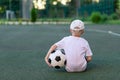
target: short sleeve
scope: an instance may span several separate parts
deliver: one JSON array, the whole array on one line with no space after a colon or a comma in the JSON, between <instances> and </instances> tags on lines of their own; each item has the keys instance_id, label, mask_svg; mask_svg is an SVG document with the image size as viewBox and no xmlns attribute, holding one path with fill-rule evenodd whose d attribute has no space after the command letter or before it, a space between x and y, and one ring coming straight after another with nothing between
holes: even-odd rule
<instances>
[{"instance_id":1,"label":"short sleeve","mask_svg":"<svg viewBox=\"0 0 120 80\"><path fill-rule=\"evenodd\" d=\"M87 41L86 48L86 56L92 56L93 54Z\"/></svg>"},{"instance_id":2,"label":"short sleeve","mask_svg":"<svg viewBox=\"0 0 120 80\"><path fill-rule=\"evenodd\" d=\"M57 48L62 49L64 48L64 44L65 38L62 39L54 44L57 45Z\"/></svg>"}]
</instances>

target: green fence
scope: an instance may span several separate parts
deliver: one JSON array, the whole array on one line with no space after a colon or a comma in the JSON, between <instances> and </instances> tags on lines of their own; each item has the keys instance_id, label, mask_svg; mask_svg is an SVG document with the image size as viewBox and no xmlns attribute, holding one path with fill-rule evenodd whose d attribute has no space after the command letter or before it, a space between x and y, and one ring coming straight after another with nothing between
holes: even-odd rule
<instances>
[{"instance_id":1,"label":"green fence","mask_svg":"<svg viewBox=\"0 0 120 80\"><path fill-rule=\"evenodd\" d=\"M114 0L106 0L102 1L98 2L100 3L95 3L83 5L78 9L79 15L83 16L87 16L91 14L91 13L95 11L99 12L103 14L109 14L107 15L114 13L115 12L115 8L113 7L115 7Z\"/></svg>"}]
</instances>

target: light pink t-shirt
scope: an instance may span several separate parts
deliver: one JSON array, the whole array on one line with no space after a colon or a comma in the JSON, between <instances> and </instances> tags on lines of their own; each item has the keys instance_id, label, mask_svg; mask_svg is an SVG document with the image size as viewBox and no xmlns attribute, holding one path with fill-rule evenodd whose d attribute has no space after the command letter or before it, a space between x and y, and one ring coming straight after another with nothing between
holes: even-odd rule
<instances>
[{"instance_id":1,"label":"light pink t-shirt","mask_svg":"<svg viewBox=\"0 0 120 80\"><path fill-rule=\"evenodd\" d=\"M69 72L73 72L84 71L85 70L87 66L87 62L86 61L85 56L92 56L92 53L88 43L85 39L80 37L68 36L69 37L65 37L61 40L54 44L57 45L58 48L63 49L65 50L67 62L66 66L66 70Z\"/></svg>"}]
</instances>

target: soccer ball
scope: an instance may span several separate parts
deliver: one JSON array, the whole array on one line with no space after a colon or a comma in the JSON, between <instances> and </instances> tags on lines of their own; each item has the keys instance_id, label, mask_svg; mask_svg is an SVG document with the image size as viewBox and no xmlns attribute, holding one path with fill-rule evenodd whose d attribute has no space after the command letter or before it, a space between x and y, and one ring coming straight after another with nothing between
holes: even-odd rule
<instances>
[{"instance_id":1,"label":"soccer ball","mask_svg":"<svg viewBox=\"0 0 120 80\"><path fill-rule=\"evenodd\" d=\"M59 49L54 51L50 54L48 61L54 68L58 69L65 66L66 62L65 53L63 49Z\"/></svg>"}]
</instances>

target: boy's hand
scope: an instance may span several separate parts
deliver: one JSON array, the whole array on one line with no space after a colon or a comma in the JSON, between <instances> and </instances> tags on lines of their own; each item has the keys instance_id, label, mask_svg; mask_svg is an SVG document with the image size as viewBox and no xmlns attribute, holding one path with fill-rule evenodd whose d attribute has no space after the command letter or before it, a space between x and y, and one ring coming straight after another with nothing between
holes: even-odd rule
<instances>
[{"instance_id":1,"label":"boy's hand","mask_svg":"<svg viewBox=\"0 0 120 80\"><path fill-rule=\"evenodd\" d=\"M48 65L49 67L53 67L48 61L50 55L52 51L53 51L58 47L56 45L52 45L47 54L46 53L45 61Z\"/></svg>"},{"instance_id":2,"label":"boy's hand","mask_svg":"<svg viewBox=\"0 0 120 80\"><path fill-rule=\"evenodd\" d=\"M87 63L88 61L89 63L92 59L92 56L86 56Z\"/></svg>"},{"instance_id":3,"label":"boy's hand","mask_svg":"<svg viewBox=\"0 0 120 80\"><path fill-rule=\"evenodd\" d=\"M46 57L45 56L45 61L49 67L53 67L52 66L48 61L48 58Z\"/></svg>"}]
</instances>

